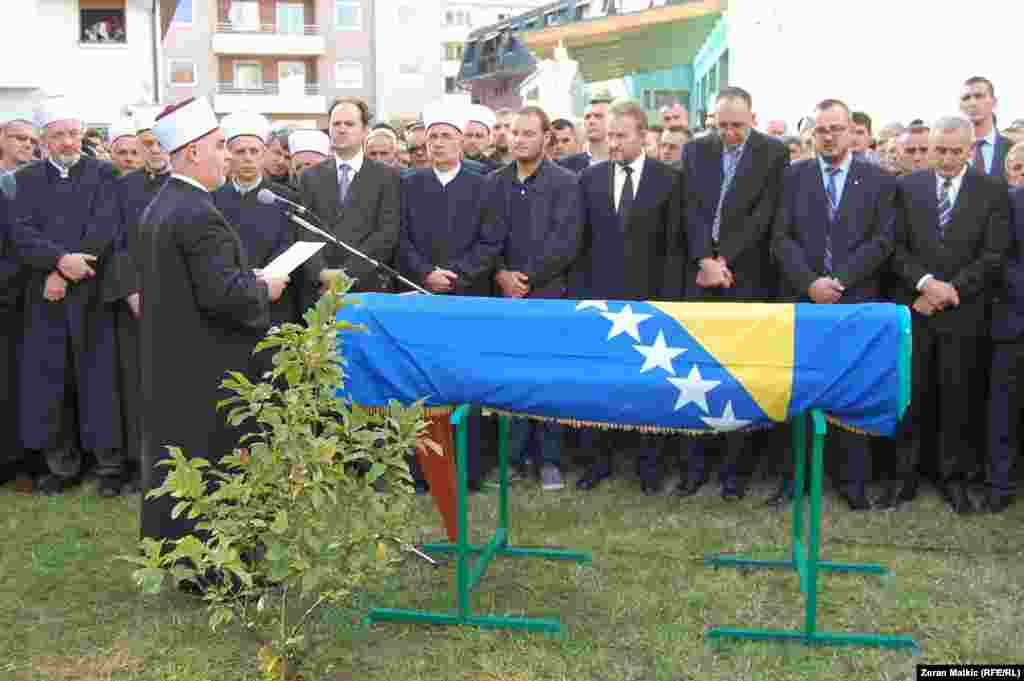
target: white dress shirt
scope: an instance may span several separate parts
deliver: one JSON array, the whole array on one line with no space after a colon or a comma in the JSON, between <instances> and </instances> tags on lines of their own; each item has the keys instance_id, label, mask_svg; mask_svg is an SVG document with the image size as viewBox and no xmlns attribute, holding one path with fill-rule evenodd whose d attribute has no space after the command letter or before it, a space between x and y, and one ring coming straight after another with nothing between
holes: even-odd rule
<instances>
[{"instance_id":1,"label":"white dress shirt","mask_svg":"<svg viewBox=\"0 0 1024 681\"><path fill-rule=\"evenodd\" d=\"M626 178L626 174L621 163L614 161L614 205L617 212ZM635 160L628 164L632 169L633 196L634 200L638 192L643 168L646 158L645 154L642 150L641 153Z\"/></svg>"},{"instance_id":2,"label":"white dress shirt","mask_svg":"<svg viewBox=\"0 0 1024 681\"><path fill-rule=\"evenodd\" d=\"M253 183L249 185L243 185L236 178L232 178L232 183L237 192L241 195L244 196L259 187L262 182L262 176Z\"/></svg>"},{"instance_id":3,"label":"white dress shirt","mask_svg":"<svg viewBox=\"0 0 1024 681\"><path fill-rule=\"evenodd\" d=\"M348 178L350 182L354 180L355 176L360 170L364 161L364 155L361 149L352 159L346 160L341 159L335 156L337 171L338 184L340 185L342 175L341 168L342 164L347 164L349 167L349 176Z\"/></svg>"},{"instance_id":4,"label":"white dress shirt","mask_svg":"<svg viewBox=\"0 0 1024 681\"><path fill-rule=\"evenodd\" d=\"M950 179L951 183L949 194L951 209L955 207L958 195L962 184L962 180L967 170L967 165L964 166L958 175ZM942 193L943 186L947 179L936 172L936 196L938 201ZM923 276L918 282L916 286L917 291L921 291L923 287L934 275L929 273Z\"/></svg>"},{"instance_id":5,"label":"white dress shirt","mask_svg":"<svg viewBox=\"0 0 1024 681\"><path fill-rule=\"evenodd\" d=\"M461 163L458 163L451 171L443 171L439 170L435 167L433 170L435 175L444 188L459 174L461 167Z\"/></svg>"},{"instance_id":6,"label":"white dress shirt","mask_svg":"<svg viewBox=\"0 0 1024 681\"><path fill-rule=\"evenodd\" d=\"M196 180L190 177L176 173L172 173L171 177L176 178L201 190L207 193L210 193L208 189Z\"/></svg>"}]
</instances>

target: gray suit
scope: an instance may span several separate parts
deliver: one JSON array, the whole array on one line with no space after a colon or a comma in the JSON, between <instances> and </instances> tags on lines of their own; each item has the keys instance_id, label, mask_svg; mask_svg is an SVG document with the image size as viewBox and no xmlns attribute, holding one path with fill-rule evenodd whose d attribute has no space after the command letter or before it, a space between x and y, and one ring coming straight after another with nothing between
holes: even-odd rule
<instances>
[{"instance_id":1,"label":"gray suit","mask_svg":"<svg viewBox=\"0 0 1024 681\"><path fill-rule=\"evenodd\" d=\"M304 172L299 183L301 202L321 219L334 236L382 263L392 266L398 244L400 217L400 177L397 169L365 158L359 171L353 178L343 206L339 199L339 184L336 160L332 157ZM331 243L322 252L325 266L329 268L342 268L357 281L352 290L358 292L391 290L391 277L384 272L375 272L374 266Z\"/></svg>"}]
</instances>

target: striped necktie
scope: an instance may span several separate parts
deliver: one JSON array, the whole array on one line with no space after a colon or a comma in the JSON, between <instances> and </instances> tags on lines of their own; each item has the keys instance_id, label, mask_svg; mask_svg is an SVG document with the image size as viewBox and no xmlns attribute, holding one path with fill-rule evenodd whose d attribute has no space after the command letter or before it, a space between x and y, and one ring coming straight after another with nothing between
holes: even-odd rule
<instances>
[{"instance_id":1,"label":"striped necktie","mask_svg":"<svg viewBox=\"0 0 1024 681\"><path fill-rule=\"evenodd\" d=\"M826 166L825 172L828 177L826 191L829 203L828 207L829 223L825 231L825 240L824 263L826 273L830 275L833 271L833 263L832 242L831 233L838 213L839 201L836 178L841 169L834 166Z\"/></svg>"},{"instance_id":2,"label":"striped necktie","mask_svg":"<svg viewBox=\"0 0 1024 681\"><path fill-rule=\"evenodd\" d=\"M940 238L945 237L945 229L951 219L953 208L951 196L952 180L947 178L943 183L939 197L938 211L939 215L939 232Z\"/></svg>"},{"instance_id":3,"label":"striped necktie","mask_svg":"<svg viewBox=\"0 0 1024 681\"><path fill-rule=\"evenodd\" d=\"M742 150L742 146L738 146L731 149L724 149L723 154L724 165L723 172L723 180L719 200L717 205L712 227L712 241L716 244L719 242L721 222L721 216L725 198L733 183L738 165L740 154Z\"/></svg>"}]
</instances>

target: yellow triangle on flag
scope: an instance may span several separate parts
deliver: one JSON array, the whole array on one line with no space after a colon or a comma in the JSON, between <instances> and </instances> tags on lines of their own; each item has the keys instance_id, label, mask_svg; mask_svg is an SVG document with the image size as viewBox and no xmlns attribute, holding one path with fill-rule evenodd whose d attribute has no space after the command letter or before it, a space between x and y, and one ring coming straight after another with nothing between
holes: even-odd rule
<instances>
[{"instance_id":1,"label":"yellow triangle on flag","mask_svg":"<svg viewBox=\"0 0 1024 681\"><path fill-rule=\"evenodd\" d=\"M791 397L795 349L795 304L649 302L654 306L674 319L743 386L768 417L779 423L786 420Z\"/></svg>"}]
</instances>

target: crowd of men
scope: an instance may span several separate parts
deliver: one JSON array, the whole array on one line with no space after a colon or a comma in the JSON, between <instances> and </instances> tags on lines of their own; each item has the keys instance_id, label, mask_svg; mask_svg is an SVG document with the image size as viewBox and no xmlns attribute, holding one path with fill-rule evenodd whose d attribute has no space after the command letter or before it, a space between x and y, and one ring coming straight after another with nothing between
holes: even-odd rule
<instances>
[{"instance_id":1,"label":"crowd of men","mask_svg":"<svg viewBox=\"0 0 1024 681\"><path fill-rule=\"evenodd\" d=\"M0 132L0 313L3 319L0 479L19 477L19 489L56 495L80 480L90 454L100 496L114 496L154 482L142 452L167 440L215 460L238 442L214 411L220 375L232 368L260 378L269 360L250 351L271 324L297 320L339 269L355 277L354 291L403 291L386 271L332 243L289 277L270 277L261 269L297 240L309 240L279 207L256 198L265 189L312 212L339 238L434 294L539 298L848 304L889 301L910 307L913 321L913 393L910 410L884 457L893 463L882 477L871 473L872 445L866 436L839 430L829 441L838 462L834 487L851 509L892 508L914 500L923 477L932 479L952 510L1002 512L1012 503L1021 405L1017 375L1024 363L1024 280L1020 248L1024 217L1024 164L1024 120L1001 133L995 128L995 86L985 78L971 78L960 87L959 114L887 127L874 136L871 119L836 99L822 99L790 138L785 121L770 120L759 132L751 95L739 87L724 87L696 135L681 104L663 108L660 127L632 100L591 100L579 126L532 106L516 111L437 104L405 129L374 123L366 102L344 97L331 104L328 130L275 130L261 114L237 113L218 122L204 102L193 100L113 126L104 142L89 135L71 102L45 102L34 120L8 120ZM512 461L521 477L535 464L544 490L563 488L563 449L570 440L590 458L575 487L592 490L613 474L613 460L632 450L644 494L659 493L669 462L680 466L679 496L693 495L708 482L716 458L723 500L742 499L762 453L780 442L777 434L740 432L695 440L622 432L566 432L556 424L519 420L511 427ZM793 496L789 475L767 502L777 506ZM481 486L480 451L470 455L470 486ZM870 499L867 485L878 476L884 481L880 498Z\"/></svg>"}]
</instances>

